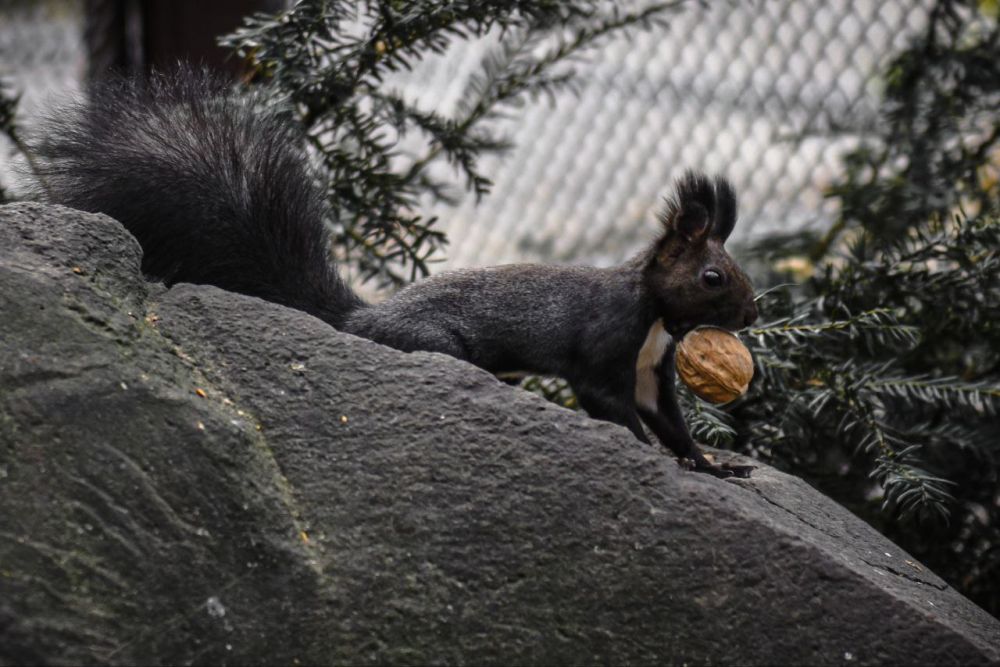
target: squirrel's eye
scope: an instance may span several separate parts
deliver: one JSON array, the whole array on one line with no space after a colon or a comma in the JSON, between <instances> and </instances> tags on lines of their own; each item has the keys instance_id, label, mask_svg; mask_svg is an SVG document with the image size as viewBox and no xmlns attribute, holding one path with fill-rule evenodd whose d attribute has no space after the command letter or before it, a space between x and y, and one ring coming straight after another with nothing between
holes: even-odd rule
<instances>
[{"instance_id":1,"label":"squirrel's eye","mask_svg":"<svg viewBox=\"0 0 1000 667\"><path fill-rule=\"evenodd\" d=\"M702 277L705 284L709 287L720 287L723 285L724 281L722 274L718 271L714 269L709 269L703 272Z\"/></svg>"}]
</instances>

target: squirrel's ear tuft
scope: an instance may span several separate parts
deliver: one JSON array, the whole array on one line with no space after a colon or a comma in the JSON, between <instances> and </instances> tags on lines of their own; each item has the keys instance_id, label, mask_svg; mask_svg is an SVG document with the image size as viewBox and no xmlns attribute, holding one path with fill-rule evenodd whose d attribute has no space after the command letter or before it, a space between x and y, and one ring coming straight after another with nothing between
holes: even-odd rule
<instances>
[{"instance_id":1,"label":"squirrel's ear tuft","mask_svg":"<svg viewBox=\"0 0 1000 667\"><path fill-rule=\"evenodd\" d=\"M688 171L676 182L674 194L666 200L666 204L659 217L665 228L665 237L679 236L690 243L702 240L710 236L724 242L731 235L737 219L737 200L734 188L726 179L720 176L710 179L700 172Z\"/></svg>"},{"instance_id":2,"label":"squirrel's ear tuft","mask_svg":"<svg viewBox=\"0 0 1000 667\"><path fill-rule=\"evenodd\" d=\"M694 244L701 241L706 237L710 227L709 213L700 203L688 203L679 213L674 221L674 231L690 244Z\"/></svg>"},{"instance_id":3,"label":"squirrel's ear tuft","mask_svg":"<svg viewBox=\"0 0 1000 667\"><path fill-rule=\"evenodd\" d=\"M667 199L664 208L658 216L665 229L665 237L679 236L690 244L704 240L710 230L715 210L715 189L712 183L705 175L689 170L677 181L673 196Z\"/></svg>"},{"instance_id":4,"label":"squirrel's ear tuft","mask_svg":"<svg viewBox=\"0 0 1000 667\"><path fill-rule=\"evenodd\" d=\"M724 177L719 176L715 177L716 212L712 226L712 236L724 242L731 235L737 219L737 200L735 190L731 184Z\"/></svg>"}]
</instances>

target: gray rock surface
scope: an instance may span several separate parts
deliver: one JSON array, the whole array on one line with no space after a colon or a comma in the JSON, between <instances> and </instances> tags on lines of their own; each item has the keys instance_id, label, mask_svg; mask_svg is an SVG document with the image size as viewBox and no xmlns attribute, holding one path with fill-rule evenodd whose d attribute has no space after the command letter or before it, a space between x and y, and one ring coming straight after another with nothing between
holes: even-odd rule
<instances>
[{"instance_id":1,"label":"gray rock surface","mask_svg":"<svg viewBox=\"0 0 1000 667\"><path fill-rule=\"evenodd\" d=\"M140 279L138 246L117 223L105 217L24 204L0 208L0 664L45 663L477 663L1000 664L1000 624L850 513L798 480L761 465L750 480L726 481L682 471L665 451L637 442L622 428L561 409L456 360L433 354L403 354L336 331L306 314L213 288L185 285L167 291Z\"/></svg>"}]
</instances>

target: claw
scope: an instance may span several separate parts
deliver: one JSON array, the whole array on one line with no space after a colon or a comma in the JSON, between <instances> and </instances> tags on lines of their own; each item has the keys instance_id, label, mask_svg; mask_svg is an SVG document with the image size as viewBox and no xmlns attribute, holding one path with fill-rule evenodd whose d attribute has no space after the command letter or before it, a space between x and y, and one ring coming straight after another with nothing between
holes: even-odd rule
<instances>
[{"instance_id":1,"label":"claw","mask_svg":"<svg viewBox=\"0 0 1000 667\"><path fill-rule=\"evenodd\" d=\"M701 460L694 458L680 458L677 463L686 470L710 474L721 479L726 479L732 477L747 479L751 477L751 472L756 468L752 466L724 464L720 465L710 463L706 460Z\"/></svg>"},{"instance_id":2,"label":"claw","mask_svg":"<svg viewBox=\"0 0 1000 667\"><path fill-rule=\"evenodd\" d=\"M734 465L726 464L722 467L732 472L733 475L739 478L747 479L751 477L751 473L755 468L755 466Z\"/></svg>"},{"instance_id":3,"label":"claw","mask_svg":"<svg viewBox=\"0 0 1000 667\"><path fill-rule=\"evenodd\" d=\"M725 467L714 465L698 467L694 470L697 472L704 472L721 479L725 479L734 476L735 472Z\"/></svg>"}]
</instances>

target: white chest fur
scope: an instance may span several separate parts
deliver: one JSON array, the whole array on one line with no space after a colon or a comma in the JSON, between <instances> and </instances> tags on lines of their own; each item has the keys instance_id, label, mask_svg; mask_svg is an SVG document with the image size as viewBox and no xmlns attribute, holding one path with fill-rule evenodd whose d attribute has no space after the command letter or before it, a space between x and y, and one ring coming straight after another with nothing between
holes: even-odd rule
<instances>
[{"instance_id":1,"label":"white chest fur","mask_svg":"<svg viewBox=\"0 0 1000 667\"><path fill-rule=\"evenodd\" d=\"M661 321L657 320L650 328L638 356L636 364L636 374L635 397L636 403L641 407L651 411L657 411L659 388L657 372L671 339L669 335L665 330Z\"/></svg>"}]
</instances>

